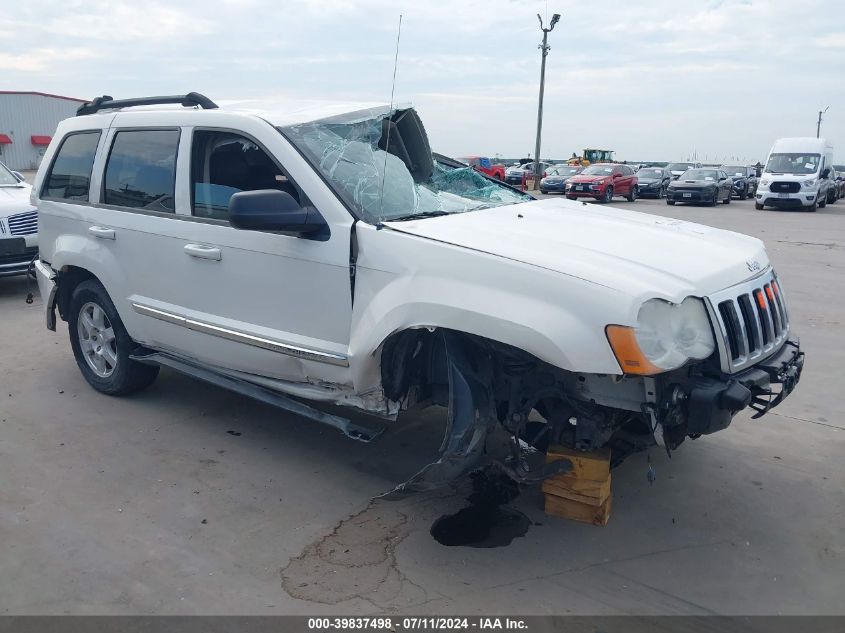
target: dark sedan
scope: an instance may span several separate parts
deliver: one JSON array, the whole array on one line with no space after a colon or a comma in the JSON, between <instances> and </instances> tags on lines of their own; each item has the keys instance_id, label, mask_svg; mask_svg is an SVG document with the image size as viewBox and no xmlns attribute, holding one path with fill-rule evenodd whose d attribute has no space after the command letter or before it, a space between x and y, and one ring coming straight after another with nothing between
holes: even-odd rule
<instances>
[{"instance_id":1,"label":"dark sedan","mask_svg":"<svg viewBox=\"0 0 845 633\"><path fill-rule=\"evenodd\" d=\"M752 195L756 189L756 176L753 168L746 166L729 165L719 168L723 171L730 177L733 183L733 195L743 200Z\"/></svg>"},{"instance_id":2,"label":"dark sedan","mask_svg":"<svg viewBox=\"0 0 845 633\"><path fill-rule=\"evenodd\" d=\"M660 167L642 167L637 171L638 183L638 194L642 197L646 197L663 198L671 181L671 174L667 169Z\"/></svg>"},{"instance_id":3,"label":"dark sedan","mask_svg":"<svg viewBox=\"0 0 845 633\"><path fill-rule=\"evenodd\" d=\"M687 170L676 180L672 181L667 189L666 196L666 203L673 206L676 202L693 203L702 203L713 207L720 201L724 204L729 204L732 196L733 183L724 171L718 169L699 168Z\"/></svg>"},{"instance_id":4,"label":"dark sedan","mask_svg":"<svg viewBox=\"0 0 845 633\"><path fill-rule=\"evenodd\" d=\"M553 193L564 193L567 181L573 176L582 172L584 168L581 166L574 166L564 165L551 168L547 171L547 176L540 181L540 192L544 194Z\"/></svg>"}]
</instances>

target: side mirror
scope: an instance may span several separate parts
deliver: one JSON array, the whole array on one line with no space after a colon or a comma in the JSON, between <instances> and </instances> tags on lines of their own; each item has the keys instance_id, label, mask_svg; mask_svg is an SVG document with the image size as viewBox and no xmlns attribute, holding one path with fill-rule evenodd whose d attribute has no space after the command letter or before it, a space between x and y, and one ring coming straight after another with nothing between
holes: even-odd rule
<instances>
[{"instance_id":1,"label":"side mirror","mask_svg":"<svg viewBox=\"0 0 845 633\"><path fill-rule=\"evenodd\" d=\"M329 227L316 209L312 207L302 207L289 193L273 189L265 190L247 191L234 194L230 199L228 208L230 224L237 229L261 231L271 231L304 235L315 238L329 239Z\"/></svg>"},{"instance_id":2,"label":"side mirror","mask_svg":"<svg viewBox=\"0 0 845 633\"><path fill-rule=\"evenodd\" d=\"M24 182L25 180L24 176L19 172L17 171L12 171L12 173L20 182Z\"/></svg>"},{"instance_id":3,"label":"side mirror","mask_svg":"<svg viewBox=\"0 0 845 633\"><path fill-rule=\"evenodd\" d=\"M821 178L825 179L829 178L830 173L830 169L829 168L825 168L822 172L821 174Z\"/></svg>"}]
</instances>

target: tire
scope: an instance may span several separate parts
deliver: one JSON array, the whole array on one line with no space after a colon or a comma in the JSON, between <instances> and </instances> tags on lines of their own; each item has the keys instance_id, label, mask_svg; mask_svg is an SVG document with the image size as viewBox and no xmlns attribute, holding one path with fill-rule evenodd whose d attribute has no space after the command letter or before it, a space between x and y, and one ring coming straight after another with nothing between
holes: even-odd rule
<instances>
[{"instance_id":1,"label":"tire","mask_svg":"<svg viewBox=\"0 0 845 633\"><path fill-rule=\"evenodd\" d=\"M831 189L827 197L826 202L827 204L831 204L835 203L837 199L835 190Z\"/></svg>"},{"instance_id":2,"label":"tire","mask_svg":"<svg viewBox=\"0 0 845 633\"><path fill-rule=\"evenodd\" d=\"M661 199L665 197L665 187L661 186L658 190L657 197L657 199Z\"/></svg>"},{"instance_id":3,"label":"tire","mask_svg":"<svg viewBox=\"0 0 845 633\"><path fill-rule=\"evenodd\" d=\"M674 206L675 204L675 202L676 201L667 199L666 202L667 205Z\"/></svg>"},{"instance_id":4,"label":"tire","mask_svg":"<svg viewBox=\"0 0 845 633\"><path fill-rule=\"evenodd\" d=\"M814 202L814 207L816 206L819 208L825 208L827 204L827 196L823 197L825 198L821 198L816 201L818 202Z\"/></svg>"},{"instance_id":5,"label":"tire","mask_svg":"<svg viewBox=\"0 0 845 633\"><path fill-rule=\"evenodd\" d=\"M577 196L566 195L567 199L574 201L577 200Z\"/></svg>"},{"instance_id":6,"label":"tire","mask_svg":"<svg viewBox=\"0 0 845 633\"><path fill-rule=\"evenodd\" d=\"M159 366L142 364L128 357L137 346L128 335L111 300L103 286L96 279L80 283L74 290L69 303L68 326L71 345L78 367L89 384L96 390L109 395L124 395L138 391L150 385L159 373Z\"/></svg>"},{"instance_id":7,"label":"tire","mask_svg":"<svg viewBox=\"0 0 845 633\"><path fill-rule=\"evenodd\" d=\"M719 195L718 188L714 193L714 195L712 200L707 202L707 206L713 207L716 206L719 201Z\"/></svg>"},{"instance_id":8,"label":"tire","mask_svg":"<svg viewBox=\"0 0 845 633\"><path fill-rule=\"evenodd\" d=\"M764 205L760 203L755 202L755 209L758 210L762 210L764 209Z\"/></svg>"},{"instance_id":9,"label":"tire","mask_svg":"<svg viewBox=\"0 0 845 633\"><path fill-rule=\"evenodd\" d=\"M637 198L637 194L638 194L636 186L632 186L629 193L626 197L629 202L635 202Z\"/></svg>"},{"instance_id":10,"label":"tire","mask_svg":"<svg viewBox=\"0 0 845 633\"><path fill-rule=\"evenodd\" d=\"M724 202L722 203L726 205L731 203L732 195L729 193L725 200L721 201Z\"/></svg>"},{"instance_id":11,"label":"tire","mask_svg":"<svg viewBox=\"0 0 845 633\"><path fill-rule=\"evenodd\" d=\"M746 200L748 196L748 192L746 191L739 195L739 200Z\"/></svg>"},{"instance_id":12,"label":"tire","mask_svg":"<svg viewBox=\"0 0 845 633\"><path fill-rule=\"evenodd\" d=\"M817 201L814 201L812 204L806 207L803 207L803 211L804 210L808 212L816 212L816 211L819 206L823 206L824 205L819 205Z\"/></svg>"},{"instance_id":13,"label":"tire","mask_svg":"<svg viewBox=\"0 0 845 633\"><path fill-rule=\"evenodd\" d=\"M613 195L613 186L609 186L605 188L605 192L601 200L602 203L608 203L612 201Z\"/></svg>"}]
</instances>

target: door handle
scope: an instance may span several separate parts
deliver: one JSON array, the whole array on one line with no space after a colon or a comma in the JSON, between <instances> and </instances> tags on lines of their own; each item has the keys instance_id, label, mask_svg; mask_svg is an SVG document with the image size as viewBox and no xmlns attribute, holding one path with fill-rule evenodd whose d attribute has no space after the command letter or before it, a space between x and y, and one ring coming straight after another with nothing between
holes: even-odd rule
<instances>
[{"instance_id":1,"label":"door handle","mask_svg":"<svg viewBox=\"0 0 845 633\"><path fill-rule=\"evenodd\" d=\"M97 238L104 239L115 240L116 237L115 230L104 227L98 226L92 226L88 229L90 234Z\"/></svg>"},{"instance_id":2,"label":"door handle","mask_svg":"<svg viewBox=\"0 0 845 633\"><path fill-rule=\"evenodd\" d=\"M222 258L222 253L220 248L199 244L186 244L183 249L186 254L192 257L216 261L220 261Z\"/></svg>"}]
</instances>

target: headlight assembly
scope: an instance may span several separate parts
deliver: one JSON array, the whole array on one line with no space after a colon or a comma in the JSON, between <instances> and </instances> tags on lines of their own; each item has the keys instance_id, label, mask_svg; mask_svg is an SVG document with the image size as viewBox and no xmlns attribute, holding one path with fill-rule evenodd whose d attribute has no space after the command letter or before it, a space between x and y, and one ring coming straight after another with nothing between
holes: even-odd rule
<instances>
[{"instance_id":1,"label":"headlight assembly","mask_svg":"<svg viewBox=\"0 0 845 633\"><path fill-rule=\"evenodd\" d=\"M808 179L803 181L803 186L810 188L815 186L817 180L813 179Z\"/></svg>"},{"instance_id":2,"label":"headlight assembly","mask_svg":"<svg viewBox=\"0 0 845 633\"><path fill-rule=\"evenodd\" d=\"M715 348L715 342L706 309L702 300L694 297L687 297L681 304L675 304L659 299L649 300L640 307L637 326L633 328L621 326L607 326L607 337L624 373L649 375L676 369L691 359L701 360L710 356Z\"/></svg>"}]
</instances>

